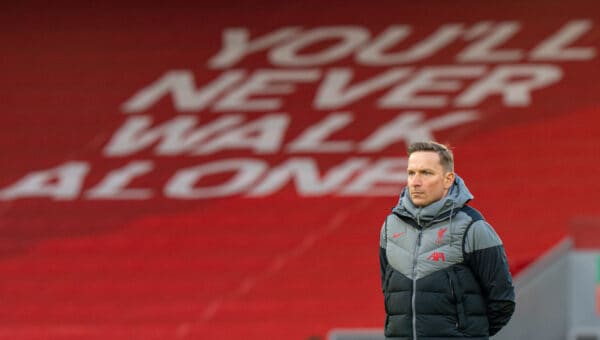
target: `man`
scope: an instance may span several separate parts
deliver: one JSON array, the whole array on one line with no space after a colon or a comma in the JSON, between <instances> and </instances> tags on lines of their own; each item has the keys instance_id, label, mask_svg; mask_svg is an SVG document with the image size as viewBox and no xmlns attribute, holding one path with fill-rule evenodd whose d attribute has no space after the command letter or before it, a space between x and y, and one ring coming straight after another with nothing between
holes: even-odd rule
<instances>
[{"instance_id":1,"label":"man","mask_svg":"<svg viewBox=\"0 0 600 340\"><path fill-rule=\"evenodd\" d=\"M381 278L386 310L385 335L387 339L488 339L506 325L514 310L514 289L503 245L499 237L478 211L466 205L473 197L460 177L454 173L453 155L447 147L435 142L419 142L408 146L407 187L402 191L399 202L387 218L381 230L380 249Z\"/></svg>"}]
</instances>

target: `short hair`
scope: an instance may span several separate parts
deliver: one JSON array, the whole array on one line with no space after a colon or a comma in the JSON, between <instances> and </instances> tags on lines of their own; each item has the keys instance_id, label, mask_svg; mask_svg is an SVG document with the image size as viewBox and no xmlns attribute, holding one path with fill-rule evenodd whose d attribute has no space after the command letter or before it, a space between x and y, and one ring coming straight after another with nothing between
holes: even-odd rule
<instances>
[{"instance_id":1,"label":"short hair","mask_svg":"<svg viewBox=\"0 0 600 340\"><path fill-rule=\"evenodd\" d=\"M453 154L449 147L443 144L432 141L428 141L424 142L416 142L409 145L407 149L409 157L412 153L421 151L432 152L436 152L439 156L441 164L445 171L450 172L454 172L454 159Z\"/></svg>"}]
</instances>

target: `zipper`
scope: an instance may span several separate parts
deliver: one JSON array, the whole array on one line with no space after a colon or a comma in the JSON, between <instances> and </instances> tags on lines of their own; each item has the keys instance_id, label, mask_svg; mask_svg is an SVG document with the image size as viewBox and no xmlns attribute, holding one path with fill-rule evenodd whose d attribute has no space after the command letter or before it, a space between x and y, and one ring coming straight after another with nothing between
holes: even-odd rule
<instances>
[{"instance_id":1,"label":"zipper","mask_svg":"<svg viewBox=\"0 0 600 340\"><path fill-rule=\"evenodd\" d=\"M450 275L448 275L449 282L451 291L451 295L454 301L456 301L456 299L454 287L452 279Z\"/></svg>"},{"instance_id":2,"label":"zipper","mask_svg":"<svg viewBox=\"0 0 600 340\"><path fill-rule=\"evenodd\" d=\"M456 328L461 330L465 327L467 323L466 316L463 303L464 293L462 289L461 285L454 271L450 268L447 272L449 279L450 284L453 297L455 301L457 317Z\"/></svg>"},{"instance_id":3,"label":"zipper","mask_svg":"<svg viewBox=\"0 0 600 340\"><path fill-rule=\"evenodd\" d=\"M422 229L420 229L418 233L417 238L416 244L413 256L412 281L413 279L412 285L413 285L411 302L412 306L412 316L413 340L417 340L416 327L416 288L417 264L418 260L419 248L421 243L422 233Z\"/></svg>"},{"instance_id":4,"label":"zipper","mask_svg":"<svg viewBox=\"0 0 600 340\"><path fill-rule=\"evenodd\" d=\"M451 275L447 272L447 276L448 276L452 299L453 299L455 303L457 303L457 299L456 297L455 290ZM456 328L459 329L461 325L460 324L460 319L457 314L457 321L455 325Z\"/></svg>"}]
</instances>

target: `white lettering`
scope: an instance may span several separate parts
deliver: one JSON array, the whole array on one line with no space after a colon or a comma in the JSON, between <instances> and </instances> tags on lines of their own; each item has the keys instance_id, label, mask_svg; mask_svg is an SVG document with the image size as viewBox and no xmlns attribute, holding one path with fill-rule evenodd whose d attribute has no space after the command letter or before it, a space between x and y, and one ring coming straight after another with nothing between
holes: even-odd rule
<instances>
[{"instance_id":1,"label":"white lettering","mask_svg":"<svg viewBox=\"0 0 600 340\"><path fill-rule=\"evenodd\" d=\"M210 163L178 171L168 182L165 187L165 197L183 199L198 199L231 196L241 193L245 190L261 176L267 168L267 164L261 160L243 158L241 159L229 159ZM201 187L197 185L201 178L213 175L222 175L230 172L234 172L233 176L223 183L210 186L205 186Z\"/></svg>"},{"instance_id":2,"label":"white lettering","mask_svg":"<svg viewBox=\"0 0 600 340\"><path fill-rule=\"evenodd\" d=\"M250 123L237 127L228 130L202 144L195 150L194 154L199 155L204 155L228 149L249 149L258 154L274 153L279 150L290 119L287 114L272 114L261 117Z\"/></svg>"},{"instance_id":3,"label":"white lettering","mask_svg":"<svg viewBox=\"0 0 600 340\"><path fill-rule=\"evenodd\" d=\"M234 110L243 111L266 111L279 109L282 105L281 99L275 98L249 99L254 95L261 95L284 94L292 93L295 89L293 82L312 82L317 80L320 76L320 70L258 70L243 84L236 89L232 91L221 100L216 103L215 110L220 111L230 111Z\"/></svg>"},{"instance_id":4,"label":"white lettering","mask_svg":"<svg viewBox=\"0 0 600 340\"><path fill-rule=\"evenodd\" d=\"M369 39L369 31L361 27L355 26L342 26L340 27L323 27L312 29L306 32L301 33L296 39L275 48L270 51L269 56L270 61L275 65L282 66L316 66L335 61L346 57L351 54L354 50ZM301 50L313 45L329 41L335 40L339 41L332 46L313 52L300 54Z\"/></svg>"},{"instance_id":5,"label":"white lettering","mask_svg":"<svg viewBox=\"0 0 600 340\"><path fill-rule=\"evenodd\" d=\"M463 51L457 55L457 60L461 62L499 62L516 61L522 59L523 55L522 51L518 50L493 50L498 46L504 43L516 34L520 30L520 26L518 22L505 22L497 24L495 27L489 27L486 31L490 32L484 38L471 44Z\"/></svg>"},{"instance_id":6,"label":"white lettering","mask_svg":"<svg viewBox=\"0 0 600 340\"><path fill-rule=\"evenodd\" d=\"M444 91L458 91L461 87L461 82L454 80L445 80L442 78L473 78L479 76L485 72L485 67L481 66L443 66L435 67L431 66L421 70L412 78L405 83L397 86L391 90L382 98L378 102L379 107L386 108L403 108L407 107L430 108L443 107L447 105L448 101L447 96L441 95L416 95L421 91L425 92Z\"/></svg>"},{"instance_id":7,"label":"white lettering","mask_svg":"<svg viewBox=\"0 0 600 340\"><path fill-rule=\"evenodd\" d=\"M72 161L56 167L46 170L36 171L28 174L20 180L4 190L0 191L0 200L12 200L21 198L42 197L48 197L57 200L73 200L79 195L83 182L89 170L89 165L85 162Z\"/></svg>"},{"instance_id":8,"label":"white lettering","mask_svg":"<svg viewBox=\"0 0 600 340\"><path fill-rule=\"evenodd\" d=\"M356 54L356 59L359 63L372 66L385 66L399 64L415 63L431 56L460 37L464 30L463 25L459 24L449 24L443 26L426 38L420 41L410 48L404 51L386 54L385 51L406 37L410 31L410 27L406 26L392 26L385 31L372 42Z\"/></svg>"},{"instance_id":9,"label":"white lettering","mask_svg":"<svg viewBox=\"0 0 600 340\"><path fill-rule=\"evenodd\" d=\"M297 27L285 27L249 42L249 30L242 28L234 28L226 29L223 34L223 47L219 53L208 61L209 67L217 69L224 69L232 66L249 54L266 49L291 38L302 30Z\"/></svg>"},{"instance_id":10,"label":"white lettering","mask_svg":"<svg viewBox=\"0 0 600 340\"><path fill-rule=\"evenodd\" d=\"M232 70L228 71L220 75L217 79L200 89L196 89L194 76L191 71L183 70L168 71L160 78L151 84L138 91L135 95L122 105L122 111L128 113L144 111L157 102L165 95L170 94L172 98L175 109L179 112L197 112L207 107L209 103L226 90L239 81L244 77L244 71Z\"/></svg>"},{"instance_id":11,"label":"white lettering","mask_svg":"<svg viewBox=\"0 0 600 340\"><path fill-rule=\"evenodd\" d=\"M368 164L368 160L364 158L352 158L337 166L329 170L321 181L318 168L313 159L307 158L293 158L272 169L265 178L253 189L249 192L249 196L264 196L269 195L279 190L289 181L293 179L299 194L303 196L320 196L331 193L356 172Z\"/></svg>"},{"instance_id":12,"label":"white lettering","mask_svg":"<svg viewBox=\"0 0 600 340\"><path fill-rule=\"evenodd\" d=\"M161 155L176 155L187 152L191 152L207 137L230 128L238 124L244 120L240 115L230 115L221 117L207 125L194 129L197 123L197 117L185 115L176 117L153 128L149 128L152 124L152 118L147 116L140 116L130 117L120 129L115 133L110 141L104 149L104 155L108 157L128 156L144 149L158 143L155 153Z\"/></svg>"},{"instance_id":13,"label":"white lettering","mask_svg":"<svg viewBox=\"0 0 600 340\"><path fill-rule=\"evenodd\" d=\"M553 35L543 41L531 52L530 57L533 60L586 60L593 59L597 53L594 47L567 47L592 28L593 23L589 20L575 20L568 23Z\"/></svg>"},{"instance_id":14,"label":"white lettering","mask_svg":"<svg viewBox=\"0 0 600 340\"><path fill-rule=\"evenodd\" d=\"M383 158L362 173L351 183L342 190L339 194L341 196L396 196L401 192L402 184L406 182L407 176L406 177L407 158Z\"/></svg>"},{"instance_id":15,"label":"white lettering","mask_svg":"<svg viewBox=\"0 0 600 340\"><path fill-rule=\"evenodd\" d=\"M353 71L350 69L333 69L328 72L324 80L319 87L314 102L314 107L318 109L335 109L352 103L376 91L382 90L407 77L412 70L409 68L395 68L386 71L379 75L370 79L357 83L353 85L349 85L353 76Z\"/></svg>"},{"instance_id":16,"label":"white lettering","mask_svg":"<svg viewBox=\"0 0 600 340\"><path fill-rule=\"evenodd\" d=\"M558 66L550 65L502 65L495 68L491 73L475 82L472 86L454 100L457 107L471 107L479 104L490 95L502 95L503 103L508 107L527 106L531 104L531 92L536 89L542 88L558 81L562 78L562 71Z\"/></svg>"},{"instance_id":17,"label":"white lettering","mask_svg":"<svg viewBox=\"0 0 600 340\"><path fill-rule=\"evenodd\" d=\"M152 194L152 190L139 188L135 189L131 188L126 189L127 185L135 178L150 172L154 167L152 161L134 161L119 169L114 170L107 174L105 178L97 185L86 192L86 197L90 199L103 199L136 200L141 200L151 198Z\"/></svg>"},{"instance_id":18,"label":"white lettering","mask_svg":"<svg viewBox=\"0 0 600 340\"><path fill-rule=\"evenodd\" d=\"M287 150L290 152L314 152L318 153L337 152L347 152L352 150L353 146L353 141L324 141L332 134L351 123L354 119L352 113L332 113L320 122L315 125L308 128L298 137L288 145Z\"/></svg>"},{"instance_id":19,"label":"white lettering","mask_svg":"<svg viewBox=\"0 0 600 340\"><path fill-rule=\"evenodd\" d=\"M418 141L429 140L434 140L433 131L441 130L460 125L478 119L478 115L476 111L455 111L442 116L436 117L424 122L424 114L421 112L407 112L398 116L393 120L382 126L360 144L359 149L362 152L375 152L380 151L392 144L401 141L408 145Z\"/></svg>"}]
</instances>

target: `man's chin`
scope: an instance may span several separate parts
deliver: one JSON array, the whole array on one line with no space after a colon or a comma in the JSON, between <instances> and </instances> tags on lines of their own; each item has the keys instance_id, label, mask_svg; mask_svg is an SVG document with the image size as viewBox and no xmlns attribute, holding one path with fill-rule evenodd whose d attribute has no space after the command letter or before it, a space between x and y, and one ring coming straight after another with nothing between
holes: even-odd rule
<instances>
[{"instance_id":1,"label":"man's chin","mask_svg":"<svg viewBox=\"0 0 600 340\"><path fill-rule=\"evenodd\" d=\"M414 205L418 207L422 207L426 205L427 203L426 204L425 200L417 198L418 199L413 198L411 199Z\"/></svg>"}]
</instances>

